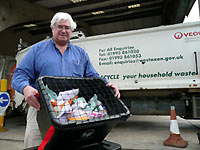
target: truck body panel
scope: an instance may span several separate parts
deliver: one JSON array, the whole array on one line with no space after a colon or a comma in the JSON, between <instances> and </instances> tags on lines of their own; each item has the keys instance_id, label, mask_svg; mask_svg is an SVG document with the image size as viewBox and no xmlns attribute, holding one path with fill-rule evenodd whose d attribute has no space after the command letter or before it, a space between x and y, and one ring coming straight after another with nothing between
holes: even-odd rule
<instances>
[{"instance_id":1,"label":"truck body panel","mask_svg":"<svg viewBox=\"0 0 200 150\"><path fill-rule=\"evenodd\" d=\"M187 24L182 24L158 27L146 29L116 33L105 35L90 37L83 39L73 41L73 43L85 49L89 55L93 65L100 74L112 82L118 85L121 90L155 89L184 88L200 88L200 83L199 69L200 63L200 29L199 31L200 23L191 23Z\"/></svg>"}]
</instances>

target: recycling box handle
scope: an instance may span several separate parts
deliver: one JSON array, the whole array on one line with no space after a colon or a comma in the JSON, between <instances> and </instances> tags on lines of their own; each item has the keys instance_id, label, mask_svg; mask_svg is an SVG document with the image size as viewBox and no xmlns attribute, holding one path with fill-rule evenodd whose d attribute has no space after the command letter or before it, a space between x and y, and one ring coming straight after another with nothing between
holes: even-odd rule
<instances>
[{"instance_id":1,"label":"recycling box handle","mask_svg":"<svg viewBox=\"0 0 200 150\"><path fill-rule=\"evenodd\" d=\"M40 98L39 93L35 93L37 94L35 96L38 101Z\"/></svg>"}]
</instances>

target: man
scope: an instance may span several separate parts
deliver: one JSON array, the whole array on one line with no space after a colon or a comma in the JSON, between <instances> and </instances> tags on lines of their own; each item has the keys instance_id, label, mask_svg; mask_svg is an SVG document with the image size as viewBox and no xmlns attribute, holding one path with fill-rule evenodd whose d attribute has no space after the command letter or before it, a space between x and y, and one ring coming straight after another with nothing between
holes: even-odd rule
<instances>
[{"instance_id":1,"label":"man","mask_svg":"<svg viewBox=\"0 0 200 150\"><path fill-rule=\"evenodd\" d=\"M55 14L51 21L51 27L53 35L53 38L47 41L43 41L36 44L31 48L23 59L17 67L13 76L12 87L20 93L24 94L25 100L30 106L27 116L27 122L24 143L26 148L32 147L40 145L41 141L42 141L38 125L36 120L37 112L40 108L40 103L36 100L35 95L38 93L37 88L36 81L38 77L46 75L51 76L65 76L88 77L100 77L92 65L89 58L88 54L81 48L72 44L70 40L73 30L76 29L76 24L73 20L71 16L67 13L60 12ZM108 82L108 86L111 86L115 92L115 96L119 98L120 94L118 88L114 85Z\"/></svg>"}]
</instances>

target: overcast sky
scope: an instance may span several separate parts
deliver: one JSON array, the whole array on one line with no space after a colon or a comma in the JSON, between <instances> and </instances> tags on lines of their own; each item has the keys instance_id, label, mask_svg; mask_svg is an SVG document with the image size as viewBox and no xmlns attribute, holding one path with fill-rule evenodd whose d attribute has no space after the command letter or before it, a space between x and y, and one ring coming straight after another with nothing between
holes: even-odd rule
<instances>
[{"instance_id":1,"label":"overcast sky","mask_svg":"<svg viewBox=\"0 0 200 150\"><path fill-rule=\"evenodd\" d=\"M187 18L187 16L186 15L184 22L190 22L199 21L200 19L199 15L199 11L198 0L196 0L196 1L193 6L193 7L190 12Z\"/></svg>"}]
</instances>

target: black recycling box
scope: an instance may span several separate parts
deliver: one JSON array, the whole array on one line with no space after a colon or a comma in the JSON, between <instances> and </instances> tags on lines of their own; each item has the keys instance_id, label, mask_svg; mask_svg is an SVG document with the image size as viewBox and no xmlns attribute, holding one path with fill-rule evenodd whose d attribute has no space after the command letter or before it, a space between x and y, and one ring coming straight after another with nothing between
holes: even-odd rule
<instances>
[{"instance_id":1,"label":"black recycling box","mask_svg":"<svg viewBox=\"0 0 200 150\"><path fill-rule=\"evenodd\" d=\"M102 79L98 78L89 78L67 77L59 77L43 76L38 79L37 82L40 98L41 109L38 113L37 119L42 136L44 138L48 130L51 125L55 128L55 132L45 147L45 149L50 150L56 149L69 150L95 149L110 150L121 149L121 146L118 144L103 140L113 127L122 120L126 120L130 115L129 111L122 101L114 96L114 92L112 88L106 86L106 82ZM55 112L55 108L48 93L47 86L49 90L50 90L59 95L60 92L74 90L79 90L78 94L76 98L84 98L87 102L82 104L90 104L90 108L93 103L88 101L95 95L100 103L98 101L98 109L103 109L103 112L107 112L104 115L98 114L97 117L90 117L82 119L75 119L81 117L71 117L72 119L66 117L64 120L59 118L57 114L57 109ZM77 114L79 111L75 106L73 110ZM62 111L67 110L62 107ZM89 148L96 145L97 147ZM96 110L97 105L94 109ZM79 102L77 105L81 103Z\"/></svg>"}]
</instances>

